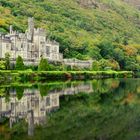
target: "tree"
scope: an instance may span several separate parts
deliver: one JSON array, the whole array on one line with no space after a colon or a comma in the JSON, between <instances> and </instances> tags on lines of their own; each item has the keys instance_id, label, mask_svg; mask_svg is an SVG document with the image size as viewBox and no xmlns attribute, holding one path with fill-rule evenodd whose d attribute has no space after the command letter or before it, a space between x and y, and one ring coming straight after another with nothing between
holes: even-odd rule
<instances>
[{"instance_id":1,"label":"tree","mask_svg":"<svg viewBox=\"0 0 140 140\"><path fill-rule=\"evenodd\" d=\"M99 65L101 70L105 70L109 69L114 70L119 70L120 68L119 63L113 59L102 59L100 60L98 65Z\"/></svg>"},{"instance_id":2,"label":"tree","mask_svg":"<svg viewBox=\"0 0 140 140\"><path fill-rule=\"evenodd\" d=\"M38 68L39 71L45 71L49 70L49 65L47 59L41 58Z\"/></svg>"},{"instance_id":3,"label":"tree","mask_svg":"<svg viewBox=\"0 0 140 140\"><path fill-rule=\"evenodd\" d=\"M125 54L122 49L118 48L115 48L114 51L114 55L113 53L114 58L119 64L122 70L124 68L125 58Z\"/></svg>"},{"instance_id":4,"label":"tree","mask_svg":"<svg viewBox=\"0 0 140 140\"><path fill-rule=\"evenodd\" d=\"M136 58L138 64L140 64L140 55L137 55Z\"/></svg>"},{"instance_id":5,"label":"tree","mask_svg":"<svg viewBox=\"0 0 140 140\"><path fill-rule=\"evenodd\" d=\"M96 47L92 48L93 47L89 47L89 53L88 53L91 58L93 59L100 60L102 57L100 53L100 49Z\"/></svg>"},{"instance_id":6,"label":"tree","mask_svg":"<svg viewBox=\"0 0 140 140\"><path fill-rule=\"evenodd\" d=\"M5 61L2 61L1 59L0 64L0 70L5 70L6 66L5 68Z\"/></svg>"},{"instance_id":7,"label":"tree","mask_svg":"<svg viewBox=\"0 0 140 140\"><path fill-rule=\"evenodd\" d=\"M16 64L15 69L18 70L24 70L25 67L24 66L23 60L21 56L18 56L16 60Z\"/></svg>"},{"instance_id":8,"label":"tree","mask_svg":"<svg viewBox=\"0 0 140 140\"><path fill-rule=\"evenodd\" d=\"M92 70L97 71L99 71L101 68L100 63L97 61L93 61L92 66Z\"/></svg>"},{"instance_id":9,"label":"tree","mask_svg":"<svg viewBox=\"0 0 140 140\"><path fill-rule=\"evenodd\" d=\"M140 70L140 66L139 65L136 61L134 57L126 56L125 57L125 61L124 68L125 70L136 71Z\"/></svg>"},{"instance_id":10,"label":"tree","mask_svg":"<svg viewBox=\"0 0 140 140\"><path fill-rule=\"evenodd\" d=\"M103 40L99 45L98 43L98 48L99 46L101 56L106 59L109 59L113 57L114 50L114 46L113 46L112 42L106 41L108 40Z\"/></svg>"},{"instance_id":11,"label":"tree","mask_svg":"<svg viewBox=\"0 0 140 140\"><path fill-rule=\"evenodd\" d=\"M10 54L9 53L5 53L5 66L6 70L9 70L10 68Z\"/></svg>"}]
</instances>

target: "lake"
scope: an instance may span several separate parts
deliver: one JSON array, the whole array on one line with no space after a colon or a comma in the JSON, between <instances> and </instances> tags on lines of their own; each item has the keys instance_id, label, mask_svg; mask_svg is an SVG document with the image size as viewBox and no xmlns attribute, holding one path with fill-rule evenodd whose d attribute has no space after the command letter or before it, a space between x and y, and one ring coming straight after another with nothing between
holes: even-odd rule
<instances>
[{"instance_id":1,"label":"lake","mask_svg":"<svg viewBox=\"0 0 140 140\"><path fill-rule=\"evenodd\" d=\"M17 83L9 85L1 85L0 88L0 140L139 140L140 138L140 79L99 79L101 80L83 81L50 82L44 83Z\"/></svg>"}]
</instances>

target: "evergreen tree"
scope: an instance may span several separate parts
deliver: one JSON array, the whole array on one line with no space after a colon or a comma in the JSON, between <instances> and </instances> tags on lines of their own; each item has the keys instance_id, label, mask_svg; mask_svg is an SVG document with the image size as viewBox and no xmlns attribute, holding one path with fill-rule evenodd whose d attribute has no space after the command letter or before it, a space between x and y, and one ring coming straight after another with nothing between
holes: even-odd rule
<instances>
[{"instance_id":1,"label":"evergreen tree","mask_svg":"<svg viewBox=\"0 0 140 140\"><path fill-rule=\"evenodd\" d=\"M25 67L24 66L23 60L21 56L18 56L16 60L16 64L15 69L18 70L24 70Z\"/></svg>"},{"instance_id":2,"label":"evergreen tree","mask_svg":"<svg viewBox=\"0 0 140 140\"><path fill-rule=\"evenodd\" d=\"M98 61L94 61L92 64L92 69L93 71L97 71L101 70L101 67L99 62Z\"/></svg>"},{"instance_id":3,"label":"evergreen tree","mask_svg":"<svg viewBox=\"0 0 140 140\"><path fill-rule=\"evenodd\" d=\"M41 58L38 68L39 71L45 71L49 70L49 65L47 59Z\"/></svg>"},{"instance_id":4,"label":"evergreen tree","mask_svg":"<svg viewBox=\"0 0 140 140\"><path fill-rule=\"evenodd\" d=\"M5 69L8 70L10 69L10 54L9 53L5 53Z\"/></svg>"}]
</instances>

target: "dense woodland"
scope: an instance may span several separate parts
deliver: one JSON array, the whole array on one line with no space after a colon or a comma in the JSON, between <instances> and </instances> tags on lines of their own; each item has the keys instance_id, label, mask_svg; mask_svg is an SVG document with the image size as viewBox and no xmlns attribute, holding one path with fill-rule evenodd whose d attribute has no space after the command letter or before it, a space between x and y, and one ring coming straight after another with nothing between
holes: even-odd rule
<instances>
[{"instance_id":1,"label":"dense woodland","mask_svg":"<svg viewBox=\"0 0 140 140\"><path fill-rule=\"evenodd\" d=\"M110 67L116 70L140 70L140 11L134 7L126 3L122 0L93 0L95 1L88 4L83 4L81 0L31 0L0 0L0 32L5 33L9 31L9 25L13 25L15 30L19 30L20 32L24 32L27 27L27 17L34 17L36 22L36 26L38 26L46 29L46 33L49 39L54 39L60 43L60 50L64 55L64 57L70 58L74 57L80 59L86 60L87 59L92 59L96 60L93 66L93 70L101 70Z\"/></svg>"}]
</instances>

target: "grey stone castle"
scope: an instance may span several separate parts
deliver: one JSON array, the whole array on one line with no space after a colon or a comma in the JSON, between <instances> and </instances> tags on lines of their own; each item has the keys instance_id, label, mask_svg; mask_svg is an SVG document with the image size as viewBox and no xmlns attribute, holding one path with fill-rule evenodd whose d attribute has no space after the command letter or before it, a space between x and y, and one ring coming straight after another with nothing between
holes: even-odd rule
<instances>
[{"instance_id":1,"label":"grey stone castle","mask_svg":"<svg viewBox=\"0 0 140 140\"><path fill-rule=\"evenodd\" d=\"M19 54L25 61L28 61L39 60L41 56L50 60L58 61L63 59L63 55L59 53L59 43L52 41L46 39L46 34L44 29L40 28L34 28L34 22L33 18L29 18L28 21L28 28L25 33L18 33L17 31L13 31L12 26L10 26L10 32L6 35L1 35L0 42L0 58L4 58L5 57L5 53L7 52L9 53L11 58L14 59L18 57Z\"/></svg>"},{"instance_id":2,"label":"grey stone castle","mask_svg":"<svg viewBox=\"0 0 140 140\"><path fill-rule=\"evenodd\" d=\"M13 30L12 26L10 26L10 30L8 34L4 35L1 34L0 37L0 59L6 58L5 57L5 53L9 53L10 55L11 62L15 62L16 58L20 55L23 59L25 64L28 65L33 64L37 65L39 62L41 57L48 59L48 61L60 62L66 65L82 67L91 67L91 61L83 61L75 59L63 59L63 53L62 55L59 51L59 43L55 41L50 41L46 36L45 30L41 28L35 28L34 25L34 19L32 18L28 18L28 28L25 33L18 33L18 32Z\"/></svg>"}]
</instances>

